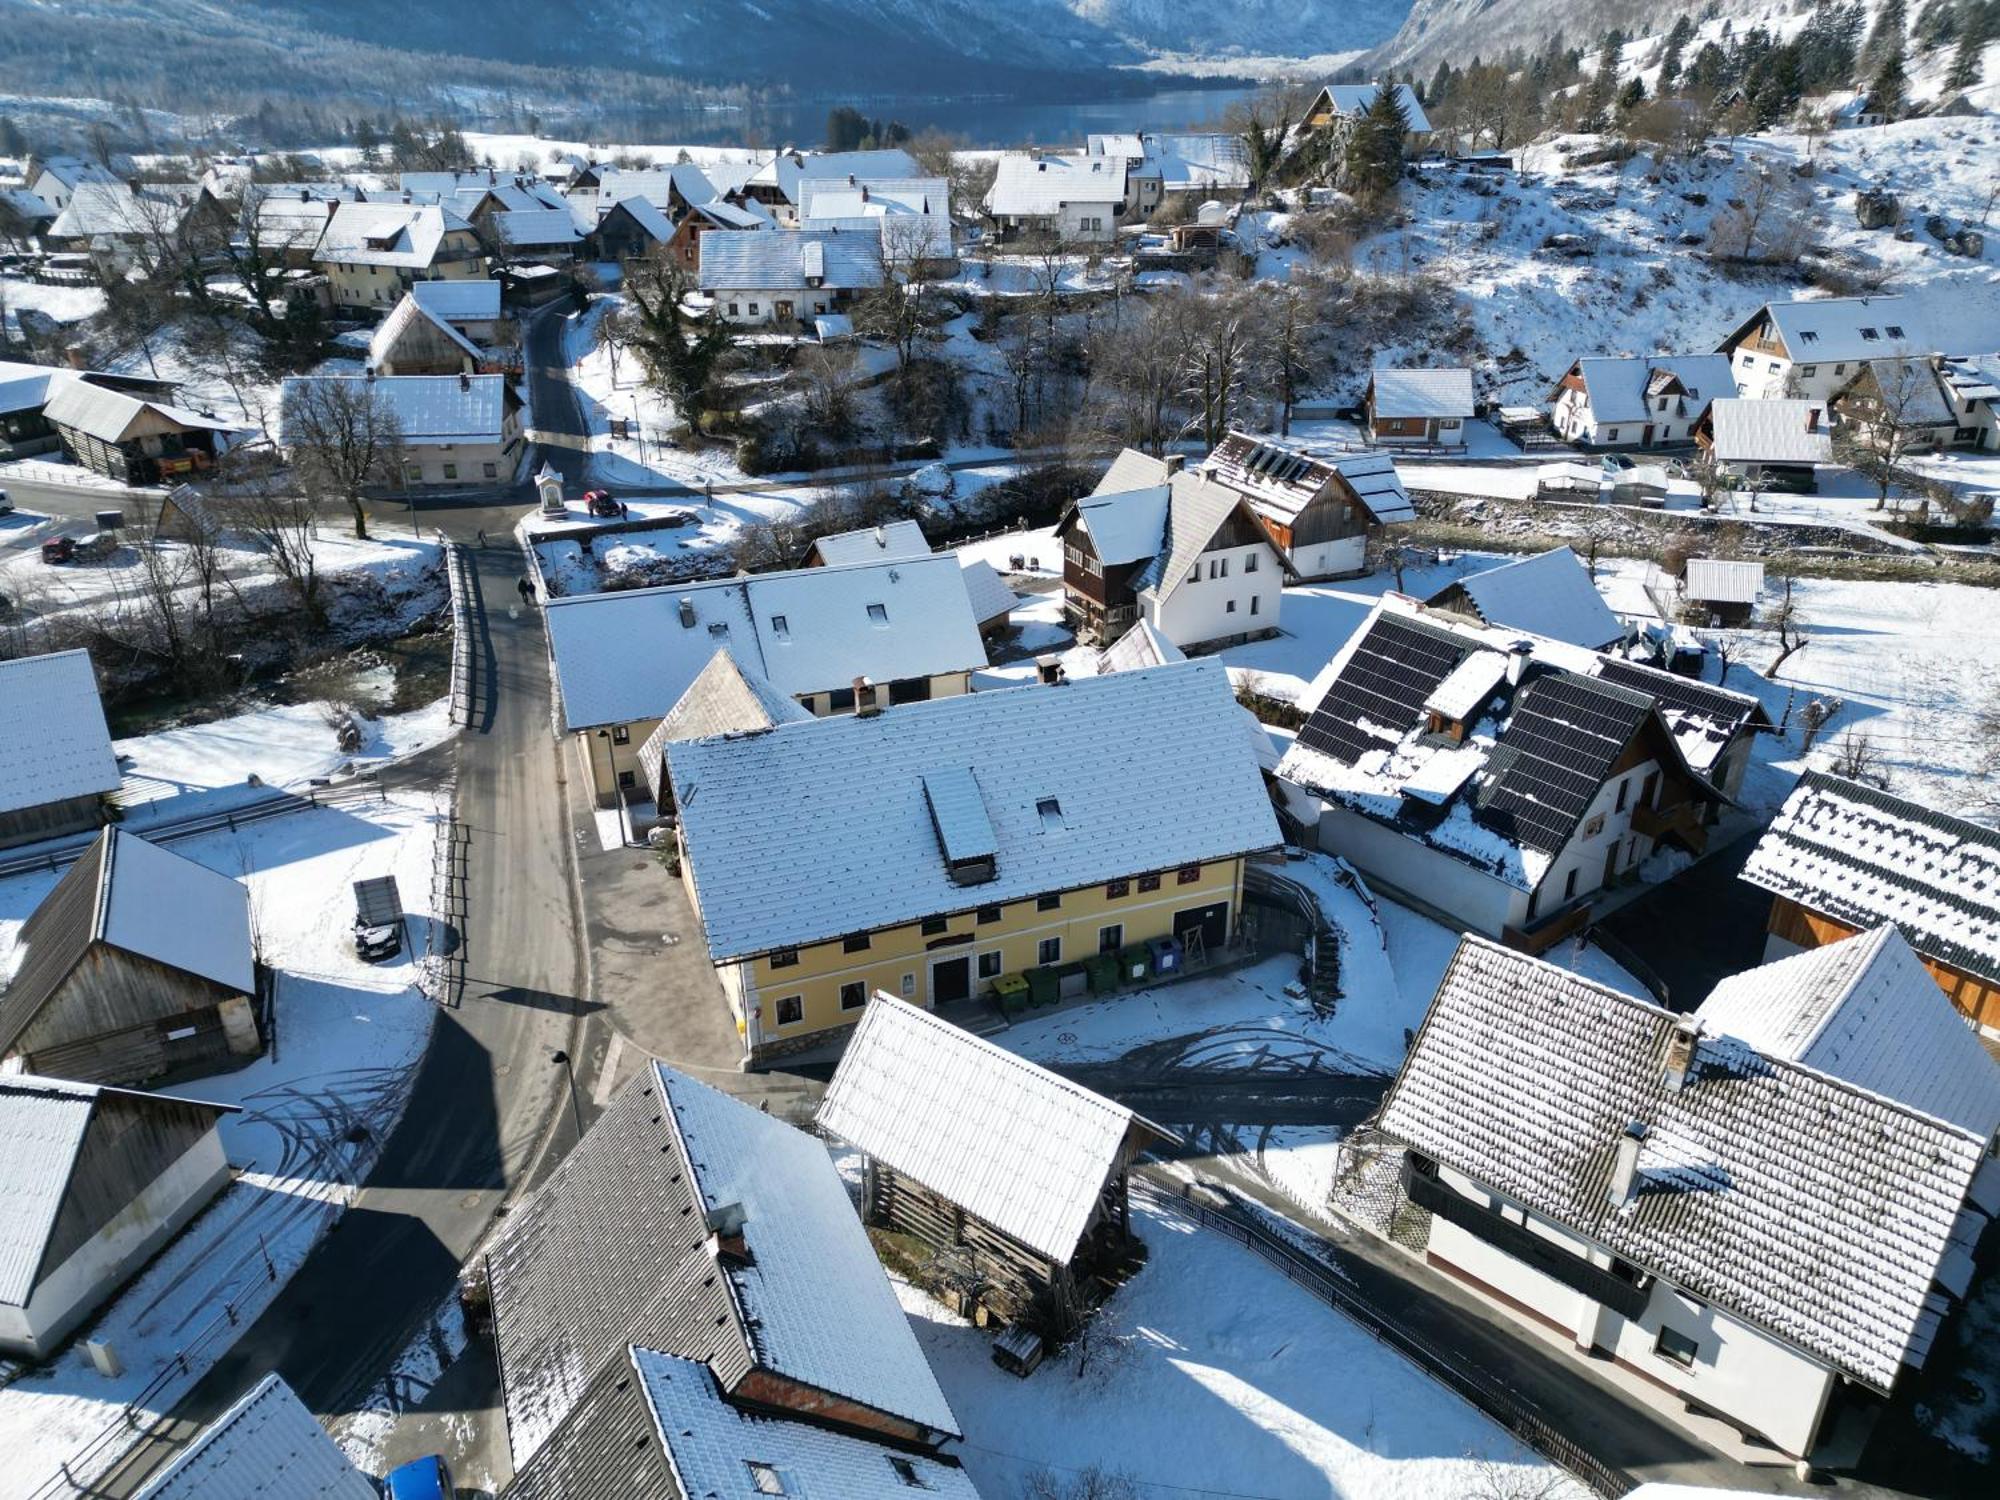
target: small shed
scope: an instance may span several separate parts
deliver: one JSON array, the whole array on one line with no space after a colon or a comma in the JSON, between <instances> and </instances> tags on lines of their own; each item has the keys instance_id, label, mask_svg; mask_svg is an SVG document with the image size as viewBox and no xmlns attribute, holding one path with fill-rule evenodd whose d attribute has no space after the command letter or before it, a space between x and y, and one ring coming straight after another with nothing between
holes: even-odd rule
<instances>
[{"instance_id":1,"label":"small shed","mask_svg":"<svg viewBox=\"0 0 2000 1500\"><path fill-rule=\"evenodd\" d=\"M262 1050L256 1003L258 989L247 892L239 882L114 827L103 832L20 928L18 968L0 996L0 1059L30 1070L89 1082L124 1084L210 1072Z\"/></svg>"},{"instance_id":2,"label":"small shed","mask_svg":"<svg viewBox=\"0 0 2000 1500\"><path fill-rule=\"evenodd\" d=\"M1738 628L1749 624L1761 597L1765 568L1761 561L1706 558L1691 558L1686 561L1680 581L1679 591L1685 603L1699 613L1705 612L1708 625L1719 627Z\"/></svg>"},{"instance_id":3,"label":"small shed","mask_svg":"<svg viewBox=\"0 0 2000 1500\"><path fill-rule=\"evenodd\" d=\"M879 993L867 1007L820 1106L818 1126L866 1153L863 1217L929 1243L959 1273L967 1300L980 1319L1028 1326L1057 1342L1074 1334L1083 1314L1132 1274L1145 1255L1129 1224L1128 1173L1133 1159L1156 1143L1177 1143L1173 1134L1111 1101L918 1007Z\"/></svg>"},{"instance_id":4,"label":"small shed","mask_svg":"<svg viewBox=\"0 0 2000 1500\"><path fill-rule=\"evenodd\" d=\"M30 1075L0 1076L0 1350L33 1358L44 1358L191 1220L227 1183L230 1171L216 1125L233 1107Z\"/></svg>"},{"instance_id":5,"label":"small shed","mask_svg":"<svg viewBox=\"0 0 2000 1500\"><path fill-rule=\"evenodd\" d=\"M89 655L83 648L0 662L0 849L100 826L104 821L104 797L118 790L122 782Z\"/></svg>"},{"instance_id":6,"label":"small shed","mask_svg":"<svg viewBox=\"0 0 2000 1500\"><path fill-rule=\"evenodd\" d=\"M1364 397L1370 439L1376 443L1464 446L1466 425L1474 417L1476 405L1472 372L1468 368L1390 369L1378 368L1372 372Z\"/></svg>"}]
</instances>

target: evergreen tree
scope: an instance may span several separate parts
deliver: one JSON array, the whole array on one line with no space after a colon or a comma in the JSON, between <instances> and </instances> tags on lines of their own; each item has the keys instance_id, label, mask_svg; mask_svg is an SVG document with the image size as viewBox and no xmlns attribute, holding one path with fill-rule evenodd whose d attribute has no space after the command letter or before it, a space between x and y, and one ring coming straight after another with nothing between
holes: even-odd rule
<instances>
[{"instance_id":1,"label":"evergreen tree","mask_svg":"<svg viewBox=\"0 0 2000 1500\"><path fill-rule=\"evenodd\" d=\"M1616 93L1619 63L1624 40L1622 31L1614 28L1603 39L1598 56L1596 70L1586 100L1587 111L1592 121L1602 123Z\"/></svg>"},{"instance_id":2,"label":"evergreen tree","mask_svg":"<svg viewBox=\"0 0 2000 1500\"><path fill-rule=\"evenodd\" d=\"M1943 82L1946 90L1961 90L1977 84L1982 77L1985 40L1983 18L1969 5L1960 25L1957 44Z\"/></svg>"},{"instance_id":3,"label":"evergreen tree","mask_svg":"<svg viewBox=\"0 0 2000 1500\"><path fill-rule=\"evenodd\" d=\"M1869 102L1872 110L1892 120L1900 116L1905 102L1907 79L1903 48L1898 44L1887 52L1868 85Z\"/></svg>"},{"instance_id":4,"label":"evergreen tree","mask_svg":"<svg viewBox=\"0 0 2000 1500\"><path fill-rule=\"evenodd\" d=\"M1662 53L1656 90L1661 96L1671 91L1680 76L1686 46L1694 34L1694 25L1687 15L1683 14L1677 20L1667 36Z\"/></svg>"},{"instance_id":5,"label":"evergreen tree","mask_svg":"<svg viewBox=\"0 0 2000 1500\"><path fill-rule=\"evenodd\" d=\"M1859 62L1862 72L1872 74L1883 67L1892 51L1896 54L1900 68L1907 32L1907 18L1905 0L1885 0L1861 50Z\"/></svg>"},{"instance_id":6,"label":"evergreen tree","mask_svg":"<svg viewBox=\"0 0 2000 1500\"><path fill-rule=\"evenodd\" d=\"M1362 199L1379 198L1392 191L1399 177L1410 122L1396 87L1387 84L1377 89L1375 97L1349 138L1342 169L1349 190Z\"/></svg>"}]
</instances>

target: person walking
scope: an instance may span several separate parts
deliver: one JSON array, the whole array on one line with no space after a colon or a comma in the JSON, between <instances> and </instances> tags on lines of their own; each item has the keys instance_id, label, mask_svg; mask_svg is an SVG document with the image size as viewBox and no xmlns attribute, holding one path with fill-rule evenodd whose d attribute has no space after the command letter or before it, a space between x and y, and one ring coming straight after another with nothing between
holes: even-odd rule
<instances>
[{"instance_id":1,"label":"person walking","mask_svg":"<svg viewBox=\"0 0 2000 1500\"><path fill-rule=\"evenodd\" d=\"M532 605L535 598L535 591L533 583L524 575L517 582L517 591L525 603Z\"/></svg>"}]
</instances>

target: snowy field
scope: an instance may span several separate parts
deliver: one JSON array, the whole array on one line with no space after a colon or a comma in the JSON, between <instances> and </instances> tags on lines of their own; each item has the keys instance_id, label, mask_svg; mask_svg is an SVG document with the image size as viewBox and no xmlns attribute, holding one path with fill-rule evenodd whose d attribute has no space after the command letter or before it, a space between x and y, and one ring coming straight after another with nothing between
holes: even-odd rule
<instances>
[{"instance_id":1,"label":"snowy field","mask_svg":"<svg viewBox=\"0 0 2000 1500\"><path fill-rule=\"evenodd\" d=\"M1015 1497L1038 1470L1067 1480L1084 1461L1131 1479L1140 1495L1347 1496L1381 1500L1442 1500L1498 1488L1568 1500L1584 1493L1474 1410L1291 1282L1251 1252L1140 1200L1135 1202L1135 1230L1150 1248L1149 1262L1105 1307L1088 1338L1023 1381L992 1364L992 1336L952 1317L924 1294L902 1283L897 1287L930 1363L968 1438L957 1450L983 1496Z\"/></svg>"},{"instance_id":2,"label":"snowy field","mask_svg":"<svg viewBox=\"0 0 2000 1500\"><path fill-rule=\"evenodd\" d=\"M193 1080L165 1091L240 1107L221 1127L237 1180L60 1357L0 1390L0 1500L27 1494L100 1430L182 1350L188 1351L189 1377L171 1381L153 1405L164 1411L227 1349L227 1336L208 1332L230 1303L246 1324L268 1303L338 1217L396 1122L428 1040L434 1009L417 987L416 957L425 943L432 855L442 804L431 794L395 793L387 801L318 809L172 844L173 852L247 882L262 955L277 971L275 1049L239 1071ZM394 874L411 917L411 941L396 961L373 967L354 957L347 927L352 880ZM42 874L0 882L0 956L11 953L21 923L53 885L55 877ZM83 1336L111 1342L126 1368L117 1379L98 1375L80 1345Z\"/></svg>"}]
</instances>

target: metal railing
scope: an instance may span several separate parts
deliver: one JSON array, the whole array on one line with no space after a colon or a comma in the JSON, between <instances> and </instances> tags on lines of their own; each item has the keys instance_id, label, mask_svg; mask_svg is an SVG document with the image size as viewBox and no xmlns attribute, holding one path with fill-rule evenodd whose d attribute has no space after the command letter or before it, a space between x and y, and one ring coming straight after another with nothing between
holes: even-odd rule
<instances>
[{"instance_id":1,"label":"metal railing","mask_svg":"<svg viewBox=\"0 0 2000 1500\"><path fill-rule=\"evenodd\" d=\"M445 569L450 592L450 606L453 628L453 640L449 692L449 718L452 723L462 727L470 724L474 708L477 677L475 658L479 620L475 602L477 595L471 572L471 564L462 545L448 542L445 546Z\"/></svg>"},{"instance_id":2,"label":"metal railing","mask_svg":"<svg viewBox=\"0 0 2000 1500\"><path fill-rule=\"evenodd\" d=\"M455 793L452 804L447 807L434 849L431 888L431 915L427 939L427 977L433 1002L454 1009L460 1004L466 972L466 921L468 890L470 831L456 818Z\"/></svg>"},{"instance_id":3,"label":"metal railing","mask_svg":"<svg viewBox=\"0 0 2000 1500\"><path fill-rule=\"evenodd\" d=\"M1439 1348L1397 1323L1337 1277L1331 1269L1234 1206L1212 1185L1204 1190L1223 1198L1224 1207L1212 1207L1186 1195L1174 1197L1137 1183L1133 1190L1149 1201L1242 1244L1298 1285L1481 1410L1529 1447L1567 1471L1598 1495L1615 1500L1637 1487L1634 1477L1603 1462L1555 1428L1528 1400L1508 1390L1457 1354Z\"/></svg>"}]
</instances>

